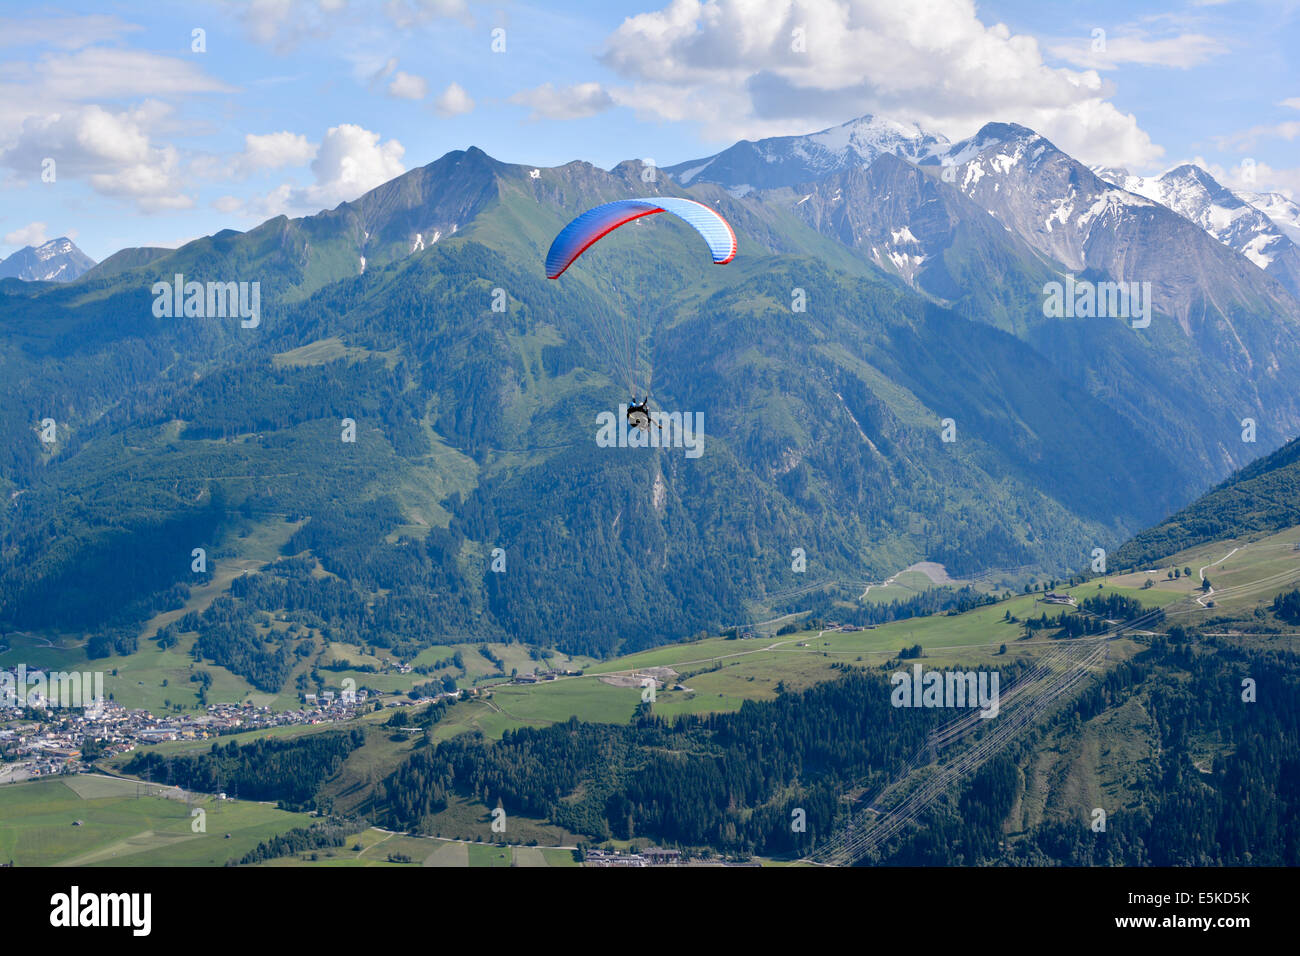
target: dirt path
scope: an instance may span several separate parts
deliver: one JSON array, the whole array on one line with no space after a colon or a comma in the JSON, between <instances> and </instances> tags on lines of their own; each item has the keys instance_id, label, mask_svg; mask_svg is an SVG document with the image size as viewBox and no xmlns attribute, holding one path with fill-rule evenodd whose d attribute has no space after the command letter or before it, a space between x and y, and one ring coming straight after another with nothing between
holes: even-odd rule
<instances>
[{"instance_id":1,"label":"dirt path","mask_svg":"<svg viewBox=\"0 0 1300 956\"><path fill-rule=\"evenodd\" d=\"M1234 547L1231 551L1218 561L1201 567L1198 572L1198 578L1204 582L1205 579L1204 571L1209 568L1221 565L1234 554L1242 549L1239 547ZM1204 595L1195 599L1197 604L1202 607L1206 607L1205 601L1215 593L1212 585Z\"/></svg>"}]
</instances>

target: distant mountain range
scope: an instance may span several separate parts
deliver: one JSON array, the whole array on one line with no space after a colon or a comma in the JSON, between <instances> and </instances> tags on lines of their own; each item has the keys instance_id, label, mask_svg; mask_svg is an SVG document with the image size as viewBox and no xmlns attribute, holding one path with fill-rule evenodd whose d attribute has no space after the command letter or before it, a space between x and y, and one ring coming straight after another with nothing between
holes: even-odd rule
<instances>
[{"instance_id":1,"label":"distant mountain range","mask_svg":"<svg viewBox=\"0 0 1300 956\"><path fill-rule=\"evenodd\" d=\"M476 148L450 153L329 211L202 238L175 250L122 250L71 285L8 284L0 298L0 435L0 628L77 630L128 650L151 614L188 594L192 547L251 564L245 549L274 539L287 560L239 580L206 619L200 653L275 687L305 639L362 641L411 653L430 643L508 636L595 655L647 646L744 620L806 587L856 587L928 558L958 576L999 568L1083 569L1094 546L1112 548L1300 431L1300 305L1281 280L1180 212L1107 181L1024 126L993 123L961 143L869 118L818 135L743 143L647 184L640 163L535 168L498 162ZM706 452L597 447L595 417L627 398L612 381L597 326L643 317L658 406L705 414ZM541 267L549 242L571 217L600 202L648 193L690 197L719 211L734 227L740 250L730 266L712 266L693 232L664 215L636 221L605 238L557 283ZM178 274L194 282L259 282L262 321L252 330L235 319L159 316L151 289ZM1044 288L1064 281L1150 283L1149 325L1118 317L1051 316ZM291 615L302 631L258 631L260 615ZM356 443L339 440L342 419L356 422ZM792 570L794 549L806 555L807 572ZM1241 440L1247 417L1258 439Z\"/></svg>"},{"instance_id":2,"label":"distant mountain range","mask_svg":"<svg viewBox=\"0 0 1300 956\"><path fill-rule=\"evenodd\" d=\"M43 243L38 246L27 246L0 261L0 278L15 278L27 281L69 282L76 279L95 266L95 261L85 254L68 238L60 237Z\"/></svg>"},{"instance_id":3,"label":"distant mountain range","mask_svg":"<svg viewBox=\"0 0 1300 956\"><path fill-rule=\"evenodd\" d=\"M913 125L867 116L817 133L740 142L717 154L665 167L683 185L714 183L741 197L752 191L821 183L844 171L869 168L880 156L893 155L921 167L937 166L968 195L979 196L989 212L1028 243L1074 269L1085 267L1082 245L1093 220L1105 210L1140 209L1142 204L1124 193L1150 200L1183 216L1278 280L1292 296L1300 297L1300 206L1277 193L1233 193L1198 166L1184 164L1158 177L1144 179L1112 166L1092 168L1101 185L1082 176L1082 166L1031 131L1013 124L989 124L968 140L955 143ZM1023 204L1027 196L1018 190L1004 200L998 194L1013 164L1026 159L1036 165L1052 162L1061 165L1066 177L1041 194L1036 204ZM894 249L892 255L876 243L877 254L904 272L917 271L903 260L924 254L917 249ZM1012 203L1021 203L1024 217L1017 221L1010 208Z\"/></svg>"},{"instance_id":4,"label":"distant mountain range","mask_svg":"<svg viewBox=\"0 0 1300 956\"><path fill-rule=\"evenodd\" d=\"M904 124L869 115L814 134L768 138L756 142L742 141L715 155L670 166L664 169L683 186L711 183L721 185L737 196L756 189L770 189L808 183L847 169L868 166L882 155L895 155L913 162L923 162L945 153L951 145L944 136L924 132L914 124Z\"/></svg>"},{"instance_id":5,"label":"distant mountain range","mask_svg":"<svg viewBox=\"0 0 1300 956\"><path fill-rule=\"evenodd\" d=\"M1300 296L1300 249L1283 226L1273 221L1264 209L1254 204L1261 201L1267 209L1270 205L1285 223L1289 220L1285 197L1270 193L1253 202L1221 185L1205 169L1185 163L1157 177L1145 178L1131 175L1124 169L1100 168L1094 169L1100 177L1130 192L1152 199L1192 221L1225 245L1242 254L1257 266L1275 277L1294 295Z\"/></svg>"}]
</instances>

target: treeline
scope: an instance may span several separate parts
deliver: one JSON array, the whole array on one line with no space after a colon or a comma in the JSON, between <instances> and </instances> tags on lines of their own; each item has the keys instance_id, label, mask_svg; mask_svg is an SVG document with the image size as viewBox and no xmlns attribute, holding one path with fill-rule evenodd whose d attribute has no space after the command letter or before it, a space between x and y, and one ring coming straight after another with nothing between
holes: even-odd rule
<instances>
[{"instance_id":1,"label":"treeline","mask_svg":"<svg viewBox=\"0 0 1300 956\"><path fill-rule=\"evenodd\" d=\"M430 830L430 817L446 808L453 793L550 821L596 840L644 838L687 846L710 846L728 852L803 853L832 834L842 792L855 784L878 787L923 745L927 733L940 718L934 710L893 708L887 682L879 676L854 673L769 702L747 701L737 713L682 717L671 723L643 712L630 726L583 723L575 719L543 729L526 728L506 733L498 743L466 735L419 750L376 788L376 805L391 826ZM805 811L806 831L791 828L795 809Z\"/></svg>"},{"instance_id":2,"label":"treeline","mask_svg":"<svg viewBox=\"0 0 1300 956\"><path fill-rule=\"evenodd\" d=\"M1282 594L1277 595L1271 605L1271 610L1281 619L1287 623L1294 625L1300 625L1300 590L1293 590Z\"/></svg>"},{"instance_id":3,"label":"treeline","mask_svg":"<svg viewBox=\"0 0 1300 956\"><path fill-rule=\"evenodd\" d=\"M140 751L123 767L124 771L151 781L207 793L225 792L244 799L275 800L285 810L315 809L314 797L321 784L338 772L347 756L365 743L365 733L359 729L346 732L325 732L288 739L262 738L242 746L233 741L225 745L215 742L207 753L167 755L154 751Z\"/></svg>"},{"instance_id":4,"label":"treeline","mask_svg":"<svg viewBox=\"0 0 1300 956\"><path fill-rule=\"evenodd\" d=\"M203 613L189 612L173 625L178 632L199 632L191 653L197 660L207 659L245 678L258 689L271 693L279 692L294 667L294 657L282 636L273 631L263 636L255 626L262 618L247 605L224 596L217 598ZM168 634L160 634L161 641L169 640Z\"/></svg>"},{"instance_id":5,"label":"treeline","mask_svg":"<svg viewBox=\"0 0 1300 956\"><path fill-rule=\"evenodd\" d=\"M848 606L836 603L849 596L837 587L813 596L805 596L774 606L774 613L793 613L799 610L811 610L814 620L833 619L839 622L862 626L883 624L892 621L941 613L960 614L977 607L995 603L993 596L975 590L972 586L967 585L960 588L929 588L910 598Z\"/></svg>"},{"instance_id":6,"label":"treeline","mask_svg":"<svg viewBox=\"0 0 1300 956\"><path fill-rule=\"evenodd\" d=\"M365 822L333 818L325 823L318 823L308 827L295 828L261 842L238 861L238 865L250 865L273 859L310 852L324 848L335 848L344 846L348 836L366 828Z\"/></svg>"},{"instance_id":7,"label":"treeline","mask_svg":"<svg viewBox=\"0 0 1300 956\"><path fill-rule=\"evenodd\" d=\"M1038 617L1028 617L1023 621L1028 630L1055 629L1051 637L1061 639L1104 633L1115 627L1107 621L1130 622L1146 615L1151 615L1146 623L1154 627L1165 620L1164 610L1160 609L1148 609L1136 599L1118 594L1090 596L1079 603L1080 610L1086 613L1072 613L1063 611L1053 618L1045 612Z\"/></svg>"},{"instance_id":8,"label":"treeline","mask_svg":"<svg viewBox=\"0 0 1300 956\"><path fill-rule=\"evenodd\" d=\"M110 514L89 515L80 505L54 520L58 542L15 541L0 573L0 621L16 629L53 629L92 632L89 650L91 658L135 651L137 625L157 612L182 607L191 584L205 583L209 577L191 571L191 550L196 547L211 548L226 517L224 494L214 483L200 506L179 510L160 520L157 516L124 515L121 525Z\"/></svg>"},{"instance_id":9,"label":"treeline","mask_svg":"<svg viewBox=\"0 0 1300 956\"><path fill-rule=\"evenodd\" d=\"M1239 470L1214 489L1160 524L1137 535L1121 547L1112 558L1113 567L1147 567L1152 562L1206 542L1242 536L1250 532L1278 531L1300 524L1300 439L1294 439L1279 449Z\"/></svg>"}]
</instances>

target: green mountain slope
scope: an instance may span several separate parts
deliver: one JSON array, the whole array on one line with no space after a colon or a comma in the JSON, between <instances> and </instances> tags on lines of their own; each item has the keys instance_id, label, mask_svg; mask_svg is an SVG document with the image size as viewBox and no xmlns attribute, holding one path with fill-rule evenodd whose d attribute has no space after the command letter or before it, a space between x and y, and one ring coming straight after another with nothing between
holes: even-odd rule
<instances>
[{"instance_id":1,"label":"green mountain slope","mask_svg":"<svg viewBox=\"0 0 1300 956\"><path fill-rule=\"evenodd\" d=\"M1300 524L1300 438L1240 470L1192 504L1126 542L1115 555L1116 567L1137 566L1199 544L1261 532L1277 531Z\"/></svg>"},{"instance_id":2,"label":"green mountain slope","mask_svg":"<svg viewBox=\"0 0 1300 956\"><path fill-rule=\"evenodd\" d=\"M153 613L180 605L194 582L190 554L202 546L214 560L238 561L241 539L270 522L307 522L285 544L285 560L240 580L231 600L185 617L199 651L272 690L306 640L355 640L412 654L429 643L507 637L594 655L645 647L746 619L764 598L812 580L878 580L924 557L959 573L1011 566L1082 568L1089 552L1168 512L1215 475L1166 434L1095 393L1084 370L1072 378L1025 339L929 300L781 206L703 186L688 194L717 206L736 228L741 254L725 269L709 265L690 229L662 215L610 234L559 282L545 280L540 264L551 237L576 212L608 199L654 191L687 194L668 179L646 184L636 163L605 171L580 162L542 171L500 163L473 149L449 155L330 212L217 235L46 291L0 286L5 447L0 620L5 628L70 631L129 652ZM597 447L595 417L623 400L593 328L635 310L653 331L646 341L659 407L705 415L705 451ZM260 281L262 316L256 329L229 318L156 318L151 288L177 274L198 281ZM297 615L303 634L248 630L280 613ZM1119 324L1085 340L1132 343L1132 332ZM55 442L41 441L36 423L54 418ZM941 441L942 419L955 419L957 441ZM792 570L793 549L804 549L808 573ZM356 442L342 442L343 419L356 421ZM57 598L76 580L77 602ZM506 570L490 570L496 548ZM798 289L807 311L791 310Z\"/></svg>"}]
</instances>

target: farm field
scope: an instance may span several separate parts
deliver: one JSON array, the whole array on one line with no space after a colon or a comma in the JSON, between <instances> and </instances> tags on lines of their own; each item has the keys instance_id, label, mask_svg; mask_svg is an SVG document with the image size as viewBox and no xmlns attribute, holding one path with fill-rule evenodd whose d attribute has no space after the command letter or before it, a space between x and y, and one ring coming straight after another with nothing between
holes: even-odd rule
<instances>
[{"instance_id":1,"label":"farm field","mask_svg":"<svg viewBox=\"0 0 1300 956\"><path fill-rule=\"evenodd\" d=\"M331 867L436 867L449 868L472 867L574 867L578 865L571 850L554 847L504 845L414 836L371 828L346 840L345 846L316 851L312 853L297 854L263 862L257 866L282 867L320 866Z\"/></svg>"},{"instance_id":2,"label":"farm field","mask_svg":"<svg viewBox=\"0 0 1300 956\"><path fill-rule=\"evenodd\" d=\"M641 700L638 686L611 686L599 677L634 677L649 668L669 668L677 674L657 691L654 710L664 716L737 710L746 699L771 699L780 685L795 691L834 675L834 665L883 666L904 649L919 644L931 667L994 661L1005 644L1007 661L1038 653L1052 642L1041 637L1023 641L1022 619L1058 611L1035 594L1023 594L957 615L942 614L904 620L856 631L802 631L784 636L741 639L714 638L662 647L597 663L578 658L563 658L559 666L588 665L584 675L525 685L499 682L487 688L487 697L457 704L432 731L436 741L474 730L496 739L508 729L546 725L572 717L601 722L627 722ZM1206 620L1217 611L1255 605L1300 581L1300 556L1293 550L1300 528L1252 541L1218 542L1181 553L1153 570L1105 577L1063 591L1080 600L1090 596L1116 594L1136 598L1149 607L1168 607L1182 601L1187 621ZM468 674L481 680L496 669L473 645L425 650L428 664L461 650ZM1224 596L1214 609L1189 605L1201 568ZM535 663L523 645L493 644L489 648L512 668ZM361 655L354 645L331 645L330 652L341 659ZM1192 567L1193 575L1171 579L1165 576L1174 568ZM1133 650L1132 642L1116 641L1114 651L1121 656ZM276 730L291 735L316 729L296 727Z\"/></svg>"},{"instance_id":3,"label":"farm field","mask_svg":"<svg viewBox=\"0 0 1300 956\"><path fill-rule=\"evenodd\" d=\"M834 677L839 667L898 667L899 651L919 645L927 668L997 666L1060 645L1040 632L1026 640L1025 619L1062 611L1031 592L958 614L909 619L861 630L822 630L744 639L714 638L668 646L590 665L585 674L535 683L480 686L480 696L455 703L427 733L434 742L475 731L495 740L508 730L577 719L626 724L641 704L640 678L650 672L664 681L651 708L662 717L736 710L747 700L771 699L781 686L794 691ZM0 787L0 858L24 865L219 865L245 854L262 840L313 819L261 804L196 797L186 803L116 778L80 774ZM1277 535L1192 548L1153 568L1101 578L1064 590L1080 602L1089 596L1122 595L1174 613L1169 622L1206 623L1251 611L1300 581L1300 555L1295 548L1298 528ZM415 836L368 829L345 844L261 865L390 866L516 866L571 865L571 853L553 848L573 844L578 838L543 821L511 816L510 839L530 846L497 847L486 806L458 796L433 822L429 835ZM1084 804L1122 804L1128 778L1152 758L1156 742L1150 717L1136 700L1078 739L1064 741L1038 755L1035 773L1059 781ZM370 786L393 771L422 740L425 731L385 727L395 711L388 708L344 722L280 727L221 738L222 744L365 727L368 743L352 753L319 793L343 813L363 812ZM1028 791L1011 815L1026 830L1042 822L1045 807ZM490 646L510 667L534 662L523 645ZM213 739L152 744L162 754L208 750ZM1141 647L1137 639L1111 641L1110 659L1120 661ZM355 645L333 645L329 653L361 663L369 655ZM188 808L207 812L208 834L191 833ZM465 644L466 671L496 665ZM1209 597L1196 588L1203 570L1215 588ZM106 768L120 770L130 754L108 760ZM448 648L427 652L430 661L456 653ZM1295 637L1285 629L1274 638L1294 647ZM1196 759L1212 763L1216 751L1208 749Z\"/></svg>"},{"instance_id":4,"label":"farm field","mask_svg":"<svg viewBox=\"0 0 1300 956\"><path fill-rule=\"evenodd\" d=\"M36 780L0 787L0 860L20 866L219 866L242 856L277 833L311 823L309 815L282 811L264 803L220 800L195 794L188 804L177 790L96 775L72 775ZM202 811L204 832L195 832L196 810ZM171 796L143 795L169 792Z\"/></svg>"}]
</instances>

